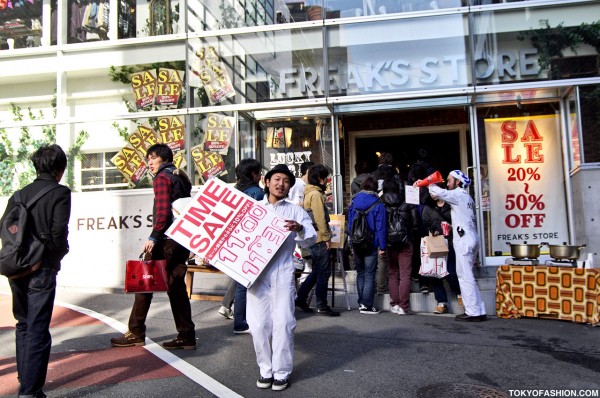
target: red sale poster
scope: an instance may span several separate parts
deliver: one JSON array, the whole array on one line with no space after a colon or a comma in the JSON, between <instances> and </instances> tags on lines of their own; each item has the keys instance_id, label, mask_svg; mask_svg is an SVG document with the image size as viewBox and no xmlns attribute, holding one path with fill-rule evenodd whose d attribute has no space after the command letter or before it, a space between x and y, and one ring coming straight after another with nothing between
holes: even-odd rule
<instances>
[{"instance_id":1,"label":"red sale poster","mask_svg":"<svg viewBox=\"0 0 600 398\"><path fill-rule=\"evenodd\" d=\"M559 135L559 118L553 115L497 119L485 119L485 128L488 164L489 194L491 217L491 229L492 251L502 251L509 255L509 247L506 243L522 244L525 240L528 244L547 242L554 244L561 244L569 241L565 208L566 204Z\"/></svg>"},{"instance_id":2,"label":"red sale poster","mask_svg":"<svg viewBox=\"0 0 600 398\"><path fill-rule=\"evenodd\" d=\"M200 257L206 259L217 268L246 287L250 287L276 253L290 233L284 227L284 220L275 213L261 206L258 202L220 180L212 178L203 185L196 195L182 211L167 232L167 235Z\"/></svg>"}]
</instances>

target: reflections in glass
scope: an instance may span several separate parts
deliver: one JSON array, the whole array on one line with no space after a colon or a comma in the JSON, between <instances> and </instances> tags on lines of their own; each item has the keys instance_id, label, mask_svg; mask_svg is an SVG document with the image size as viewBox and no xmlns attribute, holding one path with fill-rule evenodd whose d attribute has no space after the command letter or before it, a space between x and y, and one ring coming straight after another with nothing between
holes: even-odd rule
<instances>
[{"instance_id":1,"label":"reflections in glass","mask_svg":"<svg viewBox=\"0 0 600 398\"><path fill-rule=\"evenodd\" d=\"M336 96L368 94L390 92L401 90L414 90L465 86L470 84L467 54L467 40L464 17L459 14L433 17L335 26L329 30L329 49L330 95Z\"/></svg>"},{"instance_id":2,"label":"reflections in glass","mask_svg":"<svg viewBox=\"0 0 600 398\"><path fill-rule=\"evenodd\" d=\"M288 99L320 97L324 95L324 84L321 29L296 29L281 31L238 35L204 39L191 42L189 58L192 62L193 74L190 79L190 85L204 91L210 104L231 102L240 103L249 103ZM205 105L200 97L195 97L194 106Z\"/></svg>"}]
</instances>

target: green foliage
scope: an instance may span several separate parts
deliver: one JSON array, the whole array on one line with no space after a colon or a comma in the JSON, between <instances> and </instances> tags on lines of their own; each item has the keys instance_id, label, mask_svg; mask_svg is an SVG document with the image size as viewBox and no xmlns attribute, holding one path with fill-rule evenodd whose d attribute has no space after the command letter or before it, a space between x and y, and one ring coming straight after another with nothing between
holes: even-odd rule
<instances>
[{"instance_id":1,"label":"green foliage","mask_svg":"<svg viewBox=\"0 0 600 398\"><path fill-rule=\"evenodd\" d=\"M40 127L40 133L32 132L30 127L21 127L17 143L12 142L5 128L0 129L0 194L9 195L16 190L20 189L34 180L36 176L35 170L30 160L30 155L42 146L56 143L56 125L45 125ZM66 153L68 161L66 175L66 181L69 188L74 189L74 164L73 160L80 157L80 150L88 137L87 132L81 130L75 143ZM11 103L11 110L13 117L13 121L22 122L27 118L31 121L44 119L44 113L40 110L36 116L32 111L29 107L26 112L19 106ZM51 101L53 117L56 115L56 98Z\"/></svg>"},{"instance_id":2,"label":"green foliage","mask_svg":"<svg viewBox=\"0 0 600 398\"><path fill-rule=\"evenodd\" d=\"M588 44L592 46L600 53L600 20L589 24L583 23L578 26L566 27L561 23L552 28L546 18L540 21L540 28L522 32L516 37L522 41L529 39L531 43L538 51L538 63L540 67L540 72L549 70L552 76L556 72L552 70L551 60L554 58L563 58L563 50L570 49L577 55L577 48L584 44Z\"/></svg>"}]
</instances>

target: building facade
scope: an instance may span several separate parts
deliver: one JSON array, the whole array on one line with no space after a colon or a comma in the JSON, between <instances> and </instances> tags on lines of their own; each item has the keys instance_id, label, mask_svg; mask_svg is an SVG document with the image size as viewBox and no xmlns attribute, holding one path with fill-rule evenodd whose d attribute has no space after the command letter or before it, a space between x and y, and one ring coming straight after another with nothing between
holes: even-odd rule
<instances>
[{"instance_id":1,"label":"building facade","mask_svg":"<svg viewBox=\"0 0 600 398\"><path fill-rule=\"evenodd\" d=\"M597 198L600 184L600 0L183 0L179 1L105 0L0 0L0 137L3 148L3 194L8 195L29 172L10 161L37 139L52 139L69 151L72 166L66 180L75 193L71 232L72 254L65 259L65 269L104 270L90 285L105 287L120 287L125 259L136 257L151 223L151 189L134 136L143 142L164 141L179 151L181 164L200 186L211 174L233 183L233 169L240 159L250 157L260 160L266 170L281 162L297 173L305 160L321 163L331 169L331 211L340 214L348 208L355 163L362 160L375 170L378 153L390 152L404 178L425 148L428 162L444 175L456 168L469 173L481 240L481 265L502 265L510 255L509 243L585 244L592 255L600 244ZM80 275L69 277L68 271L62 278L63 285L81 284Z\"/></svg>"}]
</instances>

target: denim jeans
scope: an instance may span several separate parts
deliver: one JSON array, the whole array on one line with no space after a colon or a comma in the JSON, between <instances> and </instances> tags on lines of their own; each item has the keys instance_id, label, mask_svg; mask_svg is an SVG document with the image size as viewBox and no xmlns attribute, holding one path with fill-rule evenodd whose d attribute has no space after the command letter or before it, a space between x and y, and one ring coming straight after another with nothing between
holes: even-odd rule
<instances>
[{"instance_id":1,"label":"denim jeans","mask_svg":"<svg viewBox=\"0 0 600 398\"><path fill-rule=\"evenodd\" d=\"M358 295L358 305L362 304L367 307L372 307L374 302L374 298L376 286L376 275L377 267L378 249L376 248L370 252L363 254L359 254L355 253L354 256L355 267L357 274L356 279Z\"/></svg>"},{"instance_id":2,"label":"denim jeans","mask_svg":"<svg viewBox=\"0 0 600 398\"><path fill-rule=\"evenodd\" d=\"M26 277L9 281L12 292L13 302L13 315L17 321L16 328L16 357L18 377L20 383L19 395L43 396L42 389L45 383L52 341L49 328L52 315L56 289L56 268L49 266L44 266L36 272Z\"/></svg>"},{"instance_id":3,"label":"denim jeans","mask_svg":"<svg viewBox=\"0 0 600 398\"><path fill-rule=\"evenodd\" d=\"M315 292L317 308L324 308L328 307L327 300L327 288L329 279L331 275L331 267L329 253L325 242L319 242L310 247L312 262L312 270L300 287L297 296L299 301L306 302L309 293L312 288L315 287Z\"/></svg>"},{"instance_id":4,"label":"denim jeans","mask_svg":"<svg viewBox=\"0 0 600 398\"><path fill-rule=\"evenodd\" d=\"M241 283L236 283L235 297L234 302L234 331L243 331L248 329L249 327L246 320L246 310L247 292L247 288L240 284Z\"/></svg>"},{"instance_id":5,"label":"denim jeans","mask_svg":"<svg viewBox=\"0 0 600 398\"><path fill-rule=\"evenodd\" d=\"M461 294L460 287L457 276L456 271L456 255L453 247L449 244L449 251L447 259L447 268L449 275L445 277L452 292L456 294ZM447 303L448 301L447 293L443 283L443 279L434 278L430 278L432 288L436 301L440 303L443 302Z\"/></svg>"},{"instance_id":6,"label":"denim jeans","mask_svg":"<svg viewBox=\"0 0 600 398\"><path fill-rule=\"evenodd\" d=\"M179 337L188 340L195 339L195 326L192 320L190 301L186 291L185 278L187 268L185 264L189 255L189 251L171 239L165 239L156 243L152 252L152 259L166 259L167 265L167 273L169 278L168 285L168 295L172 312ZM138 337L144 338L146 330L146 319L151 303L153 297L153 293L136 293L128 324L129 330Z\"/></svg>"}]
</instances>

